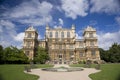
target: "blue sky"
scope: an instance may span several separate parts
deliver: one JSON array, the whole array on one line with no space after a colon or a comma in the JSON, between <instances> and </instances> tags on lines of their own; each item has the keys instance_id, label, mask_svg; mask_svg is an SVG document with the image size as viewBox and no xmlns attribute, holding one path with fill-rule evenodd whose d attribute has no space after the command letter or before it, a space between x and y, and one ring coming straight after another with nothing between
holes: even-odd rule
<instances>
[{"instance_id":1,"label":"blue sky","mask_svg":"<svg viewBox=\"0 0 120 80\"><path fill-rule=\"evenodd\" d=\"M64 28L71 28L71 26L73 23L76 27L76 36L79 40L82 36L83 30L89 25L93 26L97 31L98 41L99 47L105 49L109 49L110 46L115 42L119 43L120 45L120 1L118 0L0 0L0 44L4 46L5 47L12 45L18 47L18 48L22 48L24 35L24 32L26 28L31 25L35 27L38 31L39 35L39 39L43 39L44 37L45 28L46 24L49 24L50 27L53 28L60 26L61 26Z\"/></svg>"}]
</instances>

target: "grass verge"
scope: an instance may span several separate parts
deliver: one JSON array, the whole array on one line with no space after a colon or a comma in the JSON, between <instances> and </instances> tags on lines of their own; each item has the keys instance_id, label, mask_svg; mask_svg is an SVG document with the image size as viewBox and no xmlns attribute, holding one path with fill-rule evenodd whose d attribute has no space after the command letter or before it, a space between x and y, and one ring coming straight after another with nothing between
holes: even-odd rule
<instances>
[{"instance_id":1,"label":"grass verge","mask_svg":"<svg viewBox=\"0 0 120 80\"><path fill-rule=\"evenodd\" d=\"M101 64L101 68L100 66L101 70L102 71L97 73L91 74L88 76L91 78L93 79L91 80L120 80L120 64ZM84 67L85 64L72 64L74 65L69 65L72 67ZM95 68L95 64L92 64L91 67L94 68Z\"/></svg>"},{"instance_id":2,"label":"grass verge","mask_svg":"<svg viewBox=\"0 0 120 80\"><path fill-rule=\"evenodd\" d=\"M92 74L89 75L90 78L92 78L92 80L120 80L120 64L102 64L101 67L101 72L96 73Z\"/></svg>"},{"instance_id":3,"label":"grass verge","mask_svg":"<svg viewBox=\"0 0 120 80\"><path fill-rule=\"evenodd\" d=\"M0 80L37 80L39 77L35 75L27 74L22 71L24 71L24 67L29 65L0 65ZM37 68L41 68L52 67L52 65L42 65L38 64L37 66L36 64Z\"/></svg>"}]
</instances>

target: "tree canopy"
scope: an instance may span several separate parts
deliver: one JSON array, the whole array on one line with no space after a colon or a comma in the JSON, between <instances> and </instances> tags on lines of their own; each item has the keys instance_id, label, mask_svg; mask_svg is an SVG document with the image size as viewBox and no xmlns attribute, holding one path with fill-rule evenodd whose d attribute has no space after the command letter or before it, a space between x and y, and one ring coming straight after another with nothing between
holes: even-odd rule
<instances>
[{"instance_id":1,"label":"tree canopy","mask_svg":"<svg viewBox=\"0 0 120 80\"><path fill-rule=\"evenodd\" d=\"M26 55L24 53L22 49L18 49L18 48L12 46L8 47L7 47L3 49L3 48L0 44L0 64L5 64L3 63L10 64L19 64L28 63L28 59Z\"/></svg>"},{"instance_id":2,"label":"tree canopy","mask_svg":"<svg viewBox=\"0 0 120 80\"><path fill-rule=\"evenodd\" d=\"M37 63L44 64L48 59L49 61L49 56L45 48L39 47L38 47L35 58L34 57L34 62Z\"/></svg>"},{"instance_id":3,"label":"tree canopy","mask_svg":"<svg viewBox=\"0 0 120 80\"><path fill-rule=\"evenodd\" d=\"M108 49L110 50L104 50L101 48L99 49L100 53L100 55L101 59L107 62L118 63L120 62L120 44L115 43Z\"/></svg>"}]
</instances>

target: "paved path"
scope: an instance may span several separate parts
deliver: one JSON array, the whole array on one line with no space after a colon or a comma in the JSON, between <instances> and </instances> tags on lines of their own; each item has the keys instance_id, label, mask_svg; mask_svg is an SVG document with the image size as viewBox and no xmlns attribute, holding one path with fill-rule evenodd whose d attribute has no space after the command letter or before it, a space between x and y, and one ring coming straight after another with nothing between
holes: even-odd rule
<instances>
[{"instance_id":1,"label":"paved path","mask_svg":"<svg viewBox=\"0 0 120 80\"><path fill-rule=\"evenodd\" d=\"M84 68L84 70L82 71L68 72L53 72L43 71L40 69L34 69L30 70L33 71L28 73L30 74L34 74L39 76L41 77L37 80L92 80L87 76L90 74L95 73L100 71L101 70L97 70L92 68Z\"/></svg>"}]
</instances>

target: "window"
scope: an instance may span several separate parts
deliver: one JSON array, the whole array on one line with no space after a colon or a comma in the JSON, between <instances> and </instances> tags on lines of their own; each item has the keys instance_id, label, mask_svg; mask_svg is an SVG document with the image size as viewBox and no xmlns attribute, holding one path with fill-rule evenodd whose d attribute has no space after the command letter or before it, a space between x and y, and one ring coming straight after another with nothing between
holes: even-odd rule
<instances>
[{"instance_id":1,"label":"window","mask_svg":"<svg viewBox=\"0 0 120 80\"><path fill-rule=\"evenodd\" d=\"M62 45L59 45L59 49L62 49Z\"/></svg>"},{"instance_id":2,"label":"window","mask_svg":"<svg viewBox=\"0 0 120 80\"><path fill-rule=\"evenodd\" d=\"M27 41L26 44L27 47L30 47L31 43L30 41Z\"/></svg>"},{"instance_id":3,"label":"window","mask_svg":"<svg viewBox=\"0 0 120 80\"><path fill-rule=\"evenodd\" d=\"M95 50L92 50L91 53L92 56L95 56Z\"/></svg>"},{"instance_id":4,"label":"window","mask_svg":"<svg viewBox=\"0 0 120 80\"><path fill-rule=\"evenodd\" d=\"M94 41L90 41L90 46L94 46Z\"/></svg>"},{"instance_id":5,"label":"window","mask_svg":"<svg viewBox=\"0 0 120 80\"><path fill-rule=\"evenodd\" d=\"M58 32L55 32L55 38L58 38Z\"/></svg>"},{"instance_id":6,"label":"window","mask_svg":"<svg viewBox=\"0 0 120 80\"><path fill-rule=\"evenodd\" d=\"M73 45L70 45L69 48L72 49L73 49Z\"/></svg>"},{"instance_id":7,"label":"window","mask_svg":"<svg viewBox=\"0 0 120 80\"><path fill-rule=\"evenodd\" d=\"M50 37L52 37L52 32L50 32Z\"/></svg>"},{"instance_id":8,"label":"window","mask_svg":"<svg viewBox=\"0 0 120 80\"><path fill-rule=\"evenodd\" d=\"M73 56L74 54L74 52L72 50L70 53L70 56Z\"/></svg>"},{"instance_id":9,"label":"window","mask_svg":"<svg viewBox=\"0 0 120 80\"><path fill-rule=\"evenodd\" d=\"M72 51L69 52L70 61L73 61L74 56L74 52Z\"/></svg>"},{"instance_id":10,"label":"window","mask_svg":"<svg viewBox=\"0 0 120 80\"><path fill-rule=\"evenodd\" d=\"M82 42L80 42L79 45L80 47L84 47Z\"/></svg>"},{"instance_id":11,"label":"window","mask_svg":"<svg viewBox=\"0 0 120 80\"><path fill-rule=\"evenodd\" d=\"M71 56L70 61L73 61L73 58Z\"/></svg>"},{"instance_id":12,"label":"window","mask_svg":"<svg viewBox=\"0 0 120 80\"><path fill-rule=\"evenodd\" d=\"M93 33L89 33L89 37L92 38L93 38Z\"/></svg>"},{"instance_id":13,"label":"window","mask_svg":"<svg viewBox=\"0 0 120 80\"><path fill-rule=\"evenodd\" d=\"M62 54L59 54L59 58L62 58Z\"/></svg>"},{"instance_id":14,"label":"window","mask_svg":"<svg viewBox=\"0 0 120 80\"><path fill-rule=\"evenodd\" d=\"M70 35L70 32L67 32L67 36L69 39Z\"/></svg>"},{"instance_id":15,"label":"window","mask_svg":"<svg viewBox=\"0 0 120 80\"><path fill-rule=\"evenodd\" d=\"M81 51L80 53L80 57L83 57L83 53Z\"/></svg>"},{"instance_id":16,"label":"window","mask_svg":"<svg viewBox=\"0 0 120 80\"><path fill-rule=\"evenodd\" d=\"M30 32L29 34L28 32L28 36L26 37L31 38L32 37Z\"/></svg>"},{"instance_id":17,"label":"window","mask_svg":"<svg viewBox=\"0 0 120 80\"><path fill-rule=\"evenodd\" d=\"M64 32L61 32L61 38L64 38Z\"/></svg>"}]
</instances>

